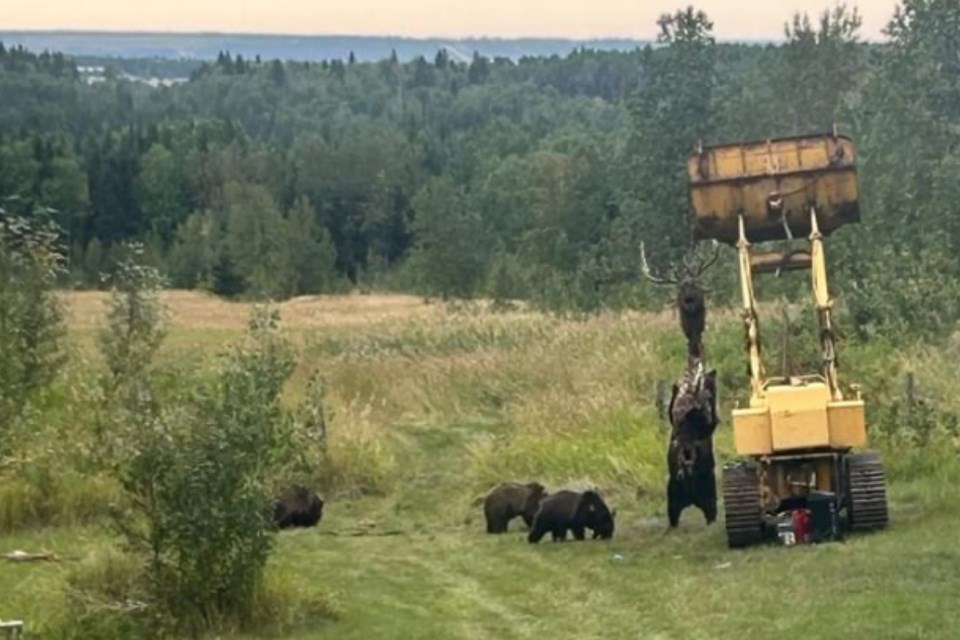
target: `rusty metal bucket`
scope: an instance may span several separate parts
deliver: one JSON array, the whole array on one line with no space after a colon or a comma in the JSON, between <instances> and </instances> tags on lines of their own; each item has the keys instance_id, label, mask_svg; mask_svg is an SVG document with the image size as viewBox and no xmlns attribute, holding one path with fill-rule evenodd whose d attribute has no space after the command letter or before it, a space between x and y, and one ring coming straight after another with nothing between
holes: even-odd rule
<instances>
[{"instance_id":1,"label":"rusty metal bucket","mask_svg":"<svg viewBox=\"0 0 960 640\"><path fill-rule=\"evenodd\" d=\"M687 166L691 182L692 204L695 216L694 234L697 239L713 239L733 245L738 241L738 218L743 215L747 239L757 242L805 236L810 233L810 209L815 208L820 231L825 235L848 223L858 222L860 218L855 148L849 137L824 134L704 147L688 158Z\"/></svg>"}]
</instances>

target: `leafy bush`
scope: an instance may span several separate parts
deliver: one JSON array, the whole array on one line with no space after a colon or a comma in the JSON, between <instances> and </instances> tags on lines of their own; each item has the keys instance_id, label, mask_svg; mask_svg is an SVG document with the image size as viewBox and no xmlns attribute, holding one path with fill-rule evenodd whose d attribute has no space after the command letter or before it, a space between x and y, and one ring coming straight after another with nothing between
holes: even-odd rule
<instances>
[{"instance_id":1,"label":"leafy bush","mask_svg":"<svg viewBox=\"0 0 960 640\"><path fill-rule=\"evenodd\" d=\"M155 268L142 264L143 247L132 243L128 248L129 254L118 263L114 272L110 277L113 287L106 314L106 325L99 335L99 345L114 385L141 379L165 336L165 310L157 295L165 281Z\"/></svg>"},{"instance_id":2,"label":"leafy bush","mask_svg":"<svg viewBox=\"0 0 960 640\"><path fill-rule=\"evenodd\" d=\"M97 547L70 570L66 579L65 615L60 615L44 624L45 636L76 640L90 639L177 636L177 623L155 600L144 570L142 558L111 546ZM263 632L281 634L321 619L336 619L339 606L331 596L292 572L271 567L265 571L262 587L258 589L250 614L251 623Z\"/></svg>"},{"instance_id":3,"label":"leafy bush","mask_svg":"<svg viewBox=\"0 0 960 640\"><path fill-rule=\"evenodd\" d=\"M258 309L251 320L249 341L228 353L215 381L197 381L194 392L178 404L156 410L145 407L135 414L137 423L130 433L131 458L121 468L122 483L130 502L130 509L118 515L118 524L131 548L147 557L150 582L155 598L181 627L192 632L248 624L272 544L268 474L282 452L290 450L281 443L287 432L280 400L283 384L294 369L291 347L277 331L277 314Z\"/></svg>"},{"instance_id":4,"label":"leafy bush","mask_svg":"<svg viewBox=\"0 0 960 640\"><path fill-rule=\"evenodd\" d=\"M61 308L53 291L63 258L56 227L8 215L0 208L0 453L10 445L9 430L36 393L51 383L65 360L63 348L64 327Z\"/></svg>"}]
</instances>

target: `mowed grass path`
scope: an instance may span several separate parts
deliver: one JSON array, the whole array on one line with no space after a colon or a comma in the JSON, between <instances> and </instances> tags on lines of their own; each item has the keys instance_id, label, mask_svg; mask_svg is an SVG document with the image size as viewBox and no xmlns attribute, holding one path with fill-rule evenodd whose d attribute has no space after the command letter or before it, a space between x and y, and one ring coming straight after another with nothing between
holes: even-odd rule
<instances>
[{"instance_id":1,"label":"mowed grass path","mask_svg":"<svg viewBox=\"0 0 960 640\"><path fill-rule=\"evenodd\" d=\"M839 543L789 548L767 545L736 551L727 549L722 523L706 527L698 510L686 510L680 529L667 531L665 516L640 504L620 505L615 540L529 544L519 518L506 536L484 534L481 508L475 506L463 523L452 523L448 511L460 513L462 506L444 500L443 487L457 487L461 445L472 433L460 427L445 438L420 433L419 466L411 468L408 489L400 490L388 510L380 500L331 504L321 529L282 533L276 563L334 591L343 610L340 620L288 635L296 639L543 638L674 638L733 639L776 636L818 638L956 638L960 632L960 549L954 532L960 527L960 513L954 507L960 489L931 480L892 487L892 528L880 533L852 536ZM386 534L356 535L382 518L390 520Z\"/></svg>"},{"instance_id":2,"label":"mowed grass path","mask_svg":"<svg viewBox=\"0 0 960 640\"><path fill-rule=\"evenodd\" d=\"M337 591L343 614L340 621L290 635L294 638L746 638L763 637L848 638L957 638L960 621L960 553L954 535L960 521L955 511L925 503L921 513L895 507L893 527L885 533L851 538L842 543L792 548L765 547L733 552L725 548L721 527L706 528L692 512L681 528L664 536L662 524L623 513L615 541L529 545L520 532L499 537L485 536L478 526L433 535L339 538L308 531L284 534L276 561Z\"/></svg>"},{"instance_id":3,"label":"mowed grass path","mask_svg":"<svg viewBox=\"0 0 960 640\"><path fill-rule=\"evenodd\" d=\"M394 480L386 494L375 496L329 495L323 521L317 529L283 532L271 563L334 595L339 618L268 636L298 639L672 638L960 638L960 510L957 471L891 485L892 526L889 530L828 545L787 548L764 546L742 551L727 550L721 523L706 527L698 510L686 511L680 529L668 533L656 482L638 499L629 475L613 469L593 477L583 470L569 476L541 460L538 466L492 467L489 456L513 451L512 465L554 442L604 442L611 457L621 453L606 440L586 440L605 425L604 406L629 405L636 390L651 387L649 327L670 332L672 320L661 314L567 324L524 313L490 320L448 316L441 307L407 297L349 297L286 302L281 308L286 326L301 333L306 357L329 362L335 433L381 440L395 458ZM515 470L544 469L542 479L553 489L571 480L598 480L619 512L614 541L528 545L518 519L507 536L485 535L480 507L471 501L494 472ZM54 550L66 558L62 563L0 564L0 617L39 620L62 607L64 580L72 565L111 541L107 532L95 526L25 532L0 538L3 549ZM174 292L165 296L173 311L167 357L198 357L241 335L249 306L217 302L198 294ZM81 341L90 339L104 300L101 294L71 294L71 328ZM647 453L631 452L626 466L647 465ZM656 479L660 471L655 467L635 476ZM638 418L635 429L658 429ZM663 452L655 450L648 457L659 462Z\"/></svg>"},{"instance_id":4,"label":"mowed grass path","mask_svg":"<svg viewBox=\"0 0 960 640\"><path fill-rule=\"evenodd\" d=\"M471 522L452 525L442 511L458 505L430 502L441 494L426 486L415 486L401 496L329 503L320 528L281 533L273 563L334 594L340 617L293 631L244 637L282 637L301 640L323 639L646 638L738 639L759 637L852 638L956 638L960 624L960 549L956 537L960 515L954 507L960 492L953 487L935 487L926 482L895 485L892 489L892 527L885 532L851 537L840 543L788 548L765 546L739 551L727 550L721 525L705 526L697 511L687 511L680 529L666 533L664 517L621 506L614 541L527 544L521 522L515 521L509 535L485 535L479 510ZM103 545L105 534L94 529L31 532L4 539L5 547L31 549L56 549L68 558L62 564L0 565L0 616L23 615L37 621L70 566L89 550ZM441 472L456 485L455 469L447 465ZM416 469L410 475L429 474L430 469ZM387 518L387 527L373 525Z\"/></svg>"}]
</instances>

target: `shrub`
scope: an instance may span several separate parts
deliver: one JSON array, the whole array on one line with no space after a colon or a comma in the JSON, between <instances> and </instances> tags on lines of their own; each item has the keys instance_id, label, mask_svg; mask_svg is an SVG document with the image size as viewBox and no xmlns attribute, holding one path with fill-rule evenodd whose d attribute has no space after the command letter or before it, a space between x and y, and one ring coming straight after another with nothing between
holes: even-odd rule
<instances>
[{"instance_id":1,"label":"shrub","mask_svg":"<svg viewBox=\"0 0 960 640\"><path fill-rule=\"evenodd\" d=\"M99 336L99 345L112 379L117 382L134 380L140 378L152 361L165 336L165 309L159 299L159 292L165 282L157 269L140 263L144 251L140 244L127 245L127 254L117 265L109 280L112 285L112 294L109 300L106 315L106 324Z\"/></svg>"},{"instance_id":2,"label":"shrub","mask_svg":"<svg viewBox=\"0 0 960 640\"><path fill-rule=\"evenodd\" d=\"M121 478L131 506L117 521L131 548L146 557L153 595L183 630L194 632L249 624L272 541L269 507L268 472L290 448L283 445L285 416L280 403L281 388L293 369L292 349L277 329L277 314L258 309L252 317L248 342L229 352L215 380L209 382L197 381L193 394L180 404L151 411L149 406L135 413L137 423L130 433L130 460L121 467Z\"/></svg>"},{"instance_id":3,"label":"shrub","mask_svg":"<svg viewBox=\"0 0 960 640\"><path fill-rule=\"evenodd\" d=\"M52 382L65 359L63 348L64 327L61 309L53 291L63 260L57 230L54 226L9 216L0 208L0 455L10 446L9 431L33 396Z\"/></svg>"},{"instance_id":4,"label":"shrub","mask_svg":"<svg viewBox=\"0 0 960 640\"><path fill-rule=\"evenodd\" d=\"M117 456L116 447L121 446L127 430L138 421L137 413L148 410L155 413L157 409L153 404L153 391L149 371L153 359L165 336L165 309L159 298L159 290L163 285L163 279L155 268L141 264L143 251L141 245L131 244L123 248L123 256L117 263L114 271L107 279L111 284L111 295L107 303L106 324L98 334L98 345L108 371L100 380L100 406L94 424L95 448L94 457L101 465L113 463Z\"/></svg>"}]
</instances>

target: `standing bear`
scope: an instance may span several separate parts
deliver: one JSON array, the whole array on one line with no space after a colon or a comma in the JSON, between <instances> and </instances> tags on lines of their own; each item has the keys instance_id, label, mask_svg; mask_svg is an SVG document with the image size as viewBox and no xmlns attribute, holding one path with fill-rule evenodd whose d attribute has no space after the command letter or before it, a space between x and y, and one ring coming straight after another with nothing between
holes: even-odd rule
<instances>
[{"instance_id":1,"label":"standing bear","mask_svg":"<svg viewBox=\"0 0 960 640\"><path fill-rule=\"evenodd\" d=\"M667 456L669 475L667 490L668 516L670 527L677 527L683 510L690 506L695 506L703 512L707 524L714 522L717 515L717 491L715 473L715 461L712 438L718 423L716 370L705 371L702 360L692 359L682 380L674 385L670 408L672 430Z\"/></svg>"},{"instance_id":2,"label":"standing bear","mask_svg":"<svg viewBox=\"0 0 960 640\"><path fill-rule=\"evenodd\" d=\"M713 523L717 516L717 489L714 469L715 463L712 440L708 439L692 441L682 441L674 437L670 443L668 454L668 465L670 476L668 483L668 519L671 527L677 527L683 510L689 506L695 506L702 511L707 524Z\"/></svg>"},{"instance_id":3,"label":"standing bear","mask_svg":"<svg viewBox=\"0 0 960 640\"><path fill-rule=\"evenodd\" d=\"M486 520L487 532L493 534L505 533L508 529L509 521L520 515L528 528L532 525L534 517L541 501L547 494L543 486L535 482L524 484L505 482L492 489L484 499L484 511Z\"/></svg>"},{"instance_id":4,"label":"standing bear","mask_svg":"<svg viewBox=\"0 0 960 640\"><path fill-rule=\"evenodd\" d=\"M615 511L611 512L598 493L589 490L581 494L573 491L559 491L546 498L541 502L528 537L529 543L537 543L550 531L554 542L565 541L567 532L571 530L576 540L585 540L585 529L592 529L594 538L609 539L613 537Z\"/></svg>"}]
</instances>

